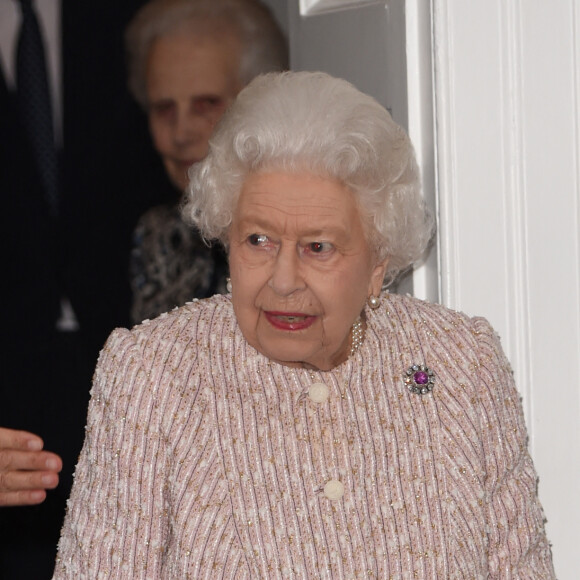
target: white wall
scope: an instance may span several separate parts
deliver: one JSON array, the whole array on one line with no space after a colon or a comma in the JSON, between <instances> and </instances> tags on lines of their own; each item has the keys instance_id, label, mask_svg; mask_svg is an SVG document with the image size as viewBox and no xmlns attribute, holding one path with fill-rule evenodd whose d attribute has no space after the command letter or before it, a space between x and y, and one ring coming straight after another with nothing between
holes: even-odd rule
<instances>
[{"instance_id":1,"label":"white wall","mask_svg":"<svg viewBox=\"0 0 580 580\"><path fill-rule=\"evenodd\" d=\"M436 153L436 183L439 212L439 289L441 301L454 308L487 316L500 333L524 400L532 452L540 478L539 490L548 520L548 533L552 542L557 575L562 580L580 578L577 547L580 534L580 69L580 0L432 0L432 51ZM424 0L407 0L409 40L412 44L413 31L425 30ZM426 60L410 60L410 83L415 79L429 80L416 66ZM428 136L434 125L416 122L415 132ZM413 43L409 48L411 56L417 49Z\"/></svg>"}]
</instances>

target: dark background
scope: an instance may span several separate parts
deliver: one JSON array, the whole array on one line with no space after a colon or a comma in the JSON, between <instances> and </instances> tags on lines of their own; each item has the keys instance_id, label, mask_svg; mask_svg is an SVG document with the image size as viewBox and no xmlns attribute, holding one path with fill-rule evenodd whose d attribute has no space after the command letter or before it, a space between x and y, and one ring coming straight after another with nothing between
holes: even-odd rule
<instances>
[{"instance_id":1,"label":"dark background","mask_svg":"<svg viewBox=\"0 0 580 580\"><path fill-rule=\"evenodd\" d=\"M139 215L149 207L166 200L173 193L160 162L151 145L145 118L126 90L123 29L142 1L132 0L97 2L90 0L62 0L63 149L60 154L60 217L56 220L49 217L29 148L18 120L15 97L8 89L0 73L0 230L2 254L1 296L3 345L0 351L0 425L37 432L45 441L45 447L61 455L65 464L60 485L41 506L4 508L0 512L0 578L10 580L50 578L66 499L70 490L73 469L82 444L91 377L99 351L113 327L129 325L130 292L127 273L131 233ZM61 296L69 297L81 329L70 334L55 331Z\"/></svg>"}]
</instances>

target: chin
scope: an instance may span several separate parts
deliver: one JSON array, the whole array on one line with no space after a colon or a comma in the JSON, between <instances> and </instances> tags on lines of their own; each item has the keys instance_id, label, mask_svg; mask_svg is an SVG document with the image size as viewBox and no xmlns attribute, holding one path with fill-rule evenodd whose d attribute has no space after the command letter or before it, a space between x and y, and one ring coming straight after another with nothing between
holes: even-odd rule
<instances>
[{"instance_id":1,"label":"chin","mask_svg":"<svg viewBox=\"0 0 580 580\"><path fill-rule=\"evenodd\" d=\"M272 341L266 341L260 344L268 345L266 347L258 349L269 358L284 364L298 365L310 359L314 358L314 353L308 349L304 349L304 345L280 345L272 344Z\"/></svg>"}]
</instances>

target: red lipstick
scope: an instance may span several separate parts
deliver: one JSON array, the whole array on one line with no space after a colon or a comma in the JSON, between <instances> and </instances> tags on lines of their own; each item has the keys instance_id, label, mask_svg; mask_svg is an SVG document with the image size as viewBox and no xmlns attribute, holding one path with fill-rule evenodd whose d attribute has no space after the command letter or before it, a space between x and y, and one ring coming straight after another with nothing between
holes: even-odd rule
<instances>
[{"instance_id":1,"label":"red lipstick","mask_svg":"<svg viewBox=\"0 0 580 580\"><path fill-rule=\"evenodd\" d=\"M264 313L269 323L275 328L287 331L294 331L303 330L311 326L315 321L317 317L300 313L269 311L265 311Z\"/></svg>"}]
</instances>

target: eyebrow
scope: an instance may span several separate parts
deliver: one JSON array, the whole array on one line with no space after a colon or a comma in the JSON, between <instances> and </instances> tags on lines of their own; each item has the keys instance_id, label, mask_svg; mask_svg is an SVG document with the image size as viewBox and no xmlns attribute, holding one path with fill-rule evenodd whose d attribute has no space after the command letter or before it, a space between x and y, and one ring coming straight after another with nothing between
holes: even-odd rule
<instances>
[{"instance_id":1,"label":"eyebrow","mask_svg":"<svg viewBox=\"0 0 580 580\"><path fill-rule=\"evenodd\" d=\"M277 228L271 222L266 220L262 215L256 213L252 213L240 218L239 223L243 227L255 226L258 230L262 229L266 231L270 231ZM340 226L336 227L332 227L314 227L303 230L300 234L301 236L316 237L324 235L348 235L348 228Z\"/></svg>"}]
</instances>

